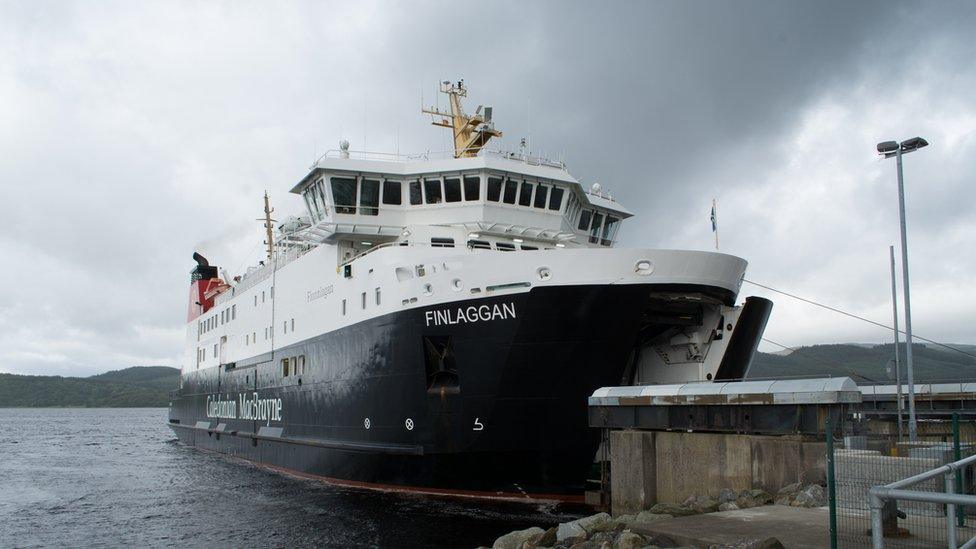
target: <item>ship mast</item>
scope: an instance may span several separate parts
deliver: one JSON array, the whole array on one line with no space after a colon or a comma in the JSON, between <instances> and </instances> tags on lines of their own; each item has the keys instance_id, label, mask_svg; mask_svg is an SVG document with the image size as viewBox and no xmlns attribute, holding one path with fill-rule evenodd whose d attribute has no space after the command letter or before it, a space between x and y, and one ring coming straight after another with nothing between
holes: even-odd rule
<instances>
[{"instance_id":1,"label":"ship mast","mask_svg":"<svg viewBox=\"0 0 976 549\"><path fill-rule=\"evenodd\" d=\"M502 132L494 129L492 118L492 106L478 106L475 113L470 116L464 113L460 98L467 97L467 92L462 78L456 84L446 81L441 83L440 92L448 95L450 100L450 112L445 112L435 107L423 108L422 113L433 115L433 125L452 129L454 138L454 158L475 157L492 137L502 137Z\"/></svg>"},{"instance_id":2,"label":"ship mast","mask_svg":"<svg viewBox=\"0 0 976 549\"><path fill-rule=\"evenodd\" d=\"M272 231L275 220L271 219L271 214L274 210L270 206L270 200L267 191L264 192L264 218L257 221L264 221L264 227L266 231L267 256L270 263L273 257L273 248L274 244Z\"/></svg>"}]
</instances>

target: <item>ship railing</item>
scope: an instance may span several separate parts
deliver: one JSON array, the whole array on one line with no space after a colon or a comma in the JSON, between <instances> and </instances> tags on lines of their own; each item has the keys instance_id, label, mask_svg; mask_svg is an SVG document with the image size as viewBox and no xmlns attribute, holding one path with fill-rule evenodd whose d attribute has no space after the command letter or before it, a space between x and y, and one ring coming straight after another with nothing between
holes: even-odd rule
<instances>
[{"instance_id":1,"label":"ship railing","mask_svg":"<svg viewBox=\"0 0 976 549\"><path fill-rule=\"evenodd\" d=\"M326 159L350 159L393 162L406 162L451 159L456 157L454 149L439 151L428 151L421 153L410 154L369 151L337 150L333 149L326 152L317 158L313 164L313 168L322 161ZM553 160L542 156L529 154L519 151L489 150L472 148L471 151L475 152L477 156L500 158L524 163L528 165L549 167L566 170L566 164L562 161Z\"/></svg>"}]
</instances>

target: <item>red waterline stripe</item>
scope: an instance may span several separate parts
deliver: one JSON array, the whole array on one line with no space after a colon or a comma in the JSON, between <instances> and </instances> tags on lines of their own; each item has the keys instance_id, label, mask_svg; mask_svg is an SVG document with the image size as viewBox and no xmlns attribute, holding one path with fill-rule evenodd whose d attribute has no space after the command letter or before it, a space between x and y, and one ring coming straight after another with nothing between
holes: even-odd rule
<instances>
[{"instance_id":1,"label":"red waterline stripe","mask_svg":"<svg viewBox=\"0 0 976 549\"><path fill-rule=\"evenodd\" d=\"M256 461L240 456L235 456L221 452L193 445L192 448L242 460L261 468L272 470L286 475L304 479L320 481L332 485L356 488L382 492L409 493L447 497L481 499L529 503L562 503L585 504L585 499L583 495L561 494L541 494L506 492L495 492L397 485L348 480L303 472L280 466Z\"/></svg>"}]
</instances>

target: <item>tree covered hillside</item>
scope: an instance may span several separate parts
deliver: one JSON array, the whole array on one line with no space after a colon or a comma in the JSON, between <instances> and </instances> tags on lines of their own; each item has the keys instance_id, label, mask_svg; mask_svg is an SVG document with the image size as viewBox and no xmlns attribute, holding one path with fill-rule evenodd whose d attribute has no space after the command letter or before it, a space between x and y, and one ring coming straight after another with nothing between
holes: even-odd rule
<instances>
[{"instance_id":1,"label":"tree covered hillside","mask_svg":"<svg viewBox=\"0 0 976 549\"><path fill-rule=\"evenodd\" d=\"M0 407L166 407L169 402L169 392L179 386L179 369L152 365L151 367L133 367L84 378L53 376L31 376L0 373Z\"/></svg>"}]
</instances>

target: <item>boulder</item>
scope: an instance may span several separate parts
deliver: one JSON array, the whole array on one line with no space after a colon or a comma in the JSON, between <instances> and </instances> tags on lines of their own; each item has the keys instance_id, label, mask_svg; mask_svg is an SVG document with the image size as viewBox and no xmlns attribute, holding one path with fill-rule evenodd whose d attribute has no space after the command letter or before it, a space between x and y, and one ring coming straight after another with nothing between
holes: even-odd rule
<instances>
[{"instance_id":1,"label":"boulder","mask_svg":"<svg viewBox=\"0 0 976 549\"><path fill-rule=\"evenodd\" d=\"M680 516L687 516L697 514L693 509L680 505L668 503L660 503L653 506L650 510L651 513L656 514L667 514L675 517Z\"/></svg>"},{"instance_id":2,"label":"boulder","mask_svg":"<svg viewBox=\"0 0 976 549\"><path fill-rule=\"evenodd\" d=\"M537 547L551 547L556 544L557 538L557 527L551 527L547 529L540 538L534 542Z\"/></svg>"},{"instance_id":3,"label":"boulder","mask_svg":"<svg viewBox=\"0 0 976 549\"><path fill-rule=\"evenodd\" d=\"M764 490L760 489L753 489L749 491L749 495L754 501L758 505L766 505L772 503L775 498L770 494Z\"/></svg>"},{"instance_id":4,"label":"boulder","mask_svg":"<svg viewBox=\"0 0 976 549\"><path fill-rule=\"evenodd\" d=\"M614 529L617 529L619 527L627 528L631 524L636 521L636 515L630 514L625 514L616 517L613 519L614 525Z\"/></svg>"},{"instance_id":5,"label":"boulder","mask_svg":"<svg viewBox=\"0 0 976 549\"><path fill-rule=\"evenodd\" d=\"M801 490L802 486L800 483L793 483L783 487L777 492L777 496L788 495L792 496Z\"/></svg>"},{"instance_id":6,"label":"boulder","mask_svg":"<svg viewBox=\"0 0 976 549\"><path fill-rule=\"evenodd\" d=\"M682 506L691 508L697 498L697 496L693 495L685 499L681 504Z\"/></svg>"},{"instance_id":7,"label":"boulder","mask_svg":"<svg viewBox=\"0 0 976 549\"><path fill-rule=\"evenodd\" d=\"M723 503L734 502L738 498L738 494L733 490L727 488L720 491L718 498L717 498L720 504Z\"/></svg>"},{"instance_id":8,"label":"boulder","mask_svg":"<svg viewBox=\"0 0 976 549\"><path fill-rule=\"evenodd\" d=\"M597 532L590 537L588 541L599 543L607 542L612 544L615 537L613 533L607 532Z\"/></svg>"},{"instance_id":9,"label":"boulder","mask_svg":"<svg viewBox=\"0 0 976 549\"><path fill-rule=\"evenodd\" d=\"M558 526L556 535L557 541L562 541L568 538L582 538L584 541L588 536L586 530L576 521L573 521L565 523L560 523Z\"/></svg>"},{"instance_id":10,"label":"boulder","mask_svg":"<svg viewBox=\"0 0 976 549\"><path fill-rule=\"evenodd\" d=\"M719 511L729 511L741 509L736 503L732 502L726 502L720 504L718 508Z\"/></svg>"},{"instance_id":11,"label":"boulder","mask_svg":"<svg viewBox=\"0 0 976 549\"><path fill-rule=\"evenodd\" d=\"M513 531L496 539L491 549L521 549L523 543L530 540L537 535L543 534L546 532L537 526L523 530Z\"/></svg>"},{"instance_id":12,"label":"boulder","mask_svg":"<svg viewBox=\"0 0 976 549\"><path fill-rule=\"evenodd\" d=\"M635 520L637 522L651 522L666 519L673 518L674 515L668 514L654 513L650 511L643 511L636 515Z\"/></svg>"},{"instance_id":13,"label":"boulder","mask_svg":"<svg viewBox=\"0 0 976 549\"><path fill-rule=\"evenodd\" d=\"M581 518L576 521L574 521L586 531L587 535L591 535L598 532L605 532L611 529L614 525L613 518L607 513L603 512L590 516Z\"/></svg>"},{"instance_id":14,"label":"boulder","mask_svg":"<svg viewBox=\"0 0 976 549\"><path fill-rule=\"evenodd\" d=\"M644 547L645 541L643 537L633 532L626 531L621 533L613 543L613 549L639 549Z\"/></svg>"},{"instance_id":15,"label":"boulder","mask_svg":"<svg viewBox=\"0 0 976 549\"><path fill-rule=\"evenodd\" d=\"M717 499L710 496L698 496L691 506L694 511L699 514L711 513L717 511L720 503Z\"/></svg>"},{"instance_id":16,"label":"boulder","mask_svg":"<svg viewBox=\"0 0 976 549\"><path fill-rule=\"evenodd\" d=\"M571 546L571 549L612 549L612 545L608 542L601 542L583 541Z\"/></svg>"},{"instance_id":17,"label":"boulder","mask_svg":"<svg viewBox=\"0 0 976 549\"><path fill-rule=\"evenodd\" d=\"M828 504L826 492L819 484L812 484L797 493L790 504L791 506L804 507L822 507Z\"/></svg>"}]
</instances>

